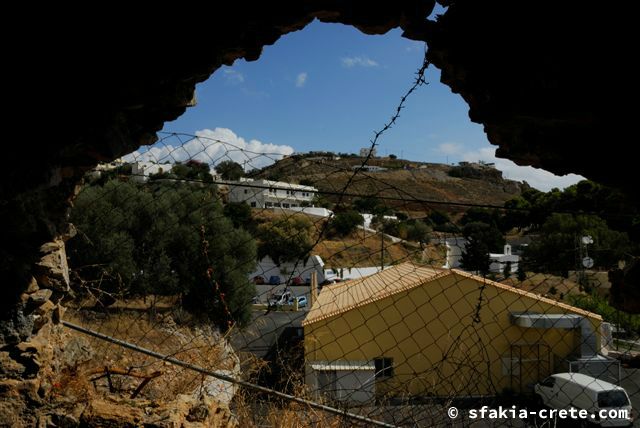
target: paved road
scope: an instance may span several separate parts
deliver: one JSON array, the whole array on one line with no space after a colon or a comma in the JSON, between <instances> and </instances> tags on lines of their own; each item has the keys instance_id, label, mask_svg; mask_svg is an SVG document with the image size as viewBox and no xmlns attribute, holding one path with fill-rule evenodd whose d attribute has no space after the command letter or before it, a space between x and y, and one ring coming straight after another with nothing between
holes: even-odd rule
<instances>
[{"instance_id":1,"label":"paved road","mask_svg":"<svg viewBox=\"0 0 640 428\"><path fill-rule=\"evenodd\" d=\"M230 338L231 343L235 350L239 352L249 352L261 358L265 356L270 348L276 341L282 332L286 327L300 327L306 311L291 312L256 310L253 313L253 319L249 326L243 330L234 331Z\"/></svg>"},{"instance_id":2,"label":"paved road","mask_svg":"<svg viewBox=\"0 0 640 428\"><path fill-rule=\"evenodd\" d=\"M282 284L277 286L269 285L256 285L257 292L260 303L266 304L270 294L274 293L276 291L280 291L284 289L286 285ZM294 295L299 296L305 296L309 299L310 290L310 286L306 286L293 286L287 287L292 291Z\"/></svg>"}]
</instances>

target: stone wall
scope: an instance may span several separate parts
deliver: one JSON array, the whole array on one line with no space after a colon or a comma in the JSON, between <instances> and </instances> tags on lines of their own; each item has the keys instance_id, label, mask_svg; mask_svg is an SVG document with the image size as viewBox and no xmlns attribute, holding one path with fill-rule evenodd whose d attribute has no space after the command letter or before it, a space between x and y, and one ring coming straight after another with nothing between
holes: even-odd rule
<instances>
[{"instance_id":1,"label":"stone wall","mask_svg":"<svg viewBox=\"0 0 640 428\"><path fill-rule=\"evenodd\" d=\"M61 301L69 289L69 276L64 241L74 235L72 231L56 240L42 245L39 250L40 259L35 265L27 287L19 297L19 301L6 321L0 324L0 426L36 426L41 416L52 388L52 380L57 368L56 353L60 351L64 333L60 324L64 311Z\"/></svg>"}]
</instances>

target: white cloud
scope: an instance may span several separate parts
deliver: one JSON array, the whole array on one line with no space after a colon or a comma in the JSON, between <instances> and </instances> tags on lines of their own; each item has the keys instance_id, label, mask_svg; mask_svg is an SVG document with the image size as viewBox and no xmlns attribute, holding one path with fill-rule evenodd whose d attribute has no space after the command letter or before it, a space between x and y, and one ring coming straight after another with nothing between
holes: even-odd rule
<instances>
[{"instance_id":1,"label":"white cloud","mask_svg":"<svg viewBox=\"0 0 640 428\"><path fill-rule=\"evenodd\" d=\"M367 67L376 67L380 65L377 62L365 56L358 56L354 57L345 57L341 59L343 66L348 68L352 68L356 66Z\"/></svg>"},{"instance_id":2,"label":"white cloud","mask_svg":"<svg viewBox=\"0 0 640 428\"><path fill-rule=\"evenodd\" d=\"M306 82L308 75L306 72L302 72L298 74L296 78L295 86L299 88L304 86Z\"/></svg>"},{"instance_id":3,"label":"white cloud","mask_svg":"<svg viewBox=\"0 0 640 428\"><path fill-rule=\"evenodd\" d=\"M544 191L548 191L555 187L562 189L578 182L585 178L575 174L569 174L562 176L555 175L545 170L536 168L529 166L519 166L509 160L495 157L495 147L486 147L476 151L465 152L462 156L463 160L472 162L476 162L480 160L488 162L493 162L498 170L502 171L505 178L517 181L525 181L534 188Z\"/></svg>"},{"instance_id":4,"label":"white cloud","mask_svg":"<svg viewBox=\"0 0 640 428\"><path fill-rule=\"evenodd\" d=\"M143 152L136 151L122 158L125 162L140 161L163 163L167 162L174 163L178 161L182 162L192 159L201 161L213 166L224 160L232 160L244 166L247 171L256 168L261 168L274 163L285 155L293 154L294 150L291 146L265 143L255 139L248 141L237 135L231 130L227 128L216 128L213 130L207 129L196 132L196 137L182 143L176 136L175 141L170 137L155 145Z\"/></svg>"},{"instance_id":5,"label":"white cloud","mask_svg":"<svg viewBox=\"0 0 640 428\"><path fill-rule=\"evenodd\" d=\"M223 70L223 75L226 80L229 84L236 85L243 83L245 79L243 74L235 70L228 68L227 68Z\"/></svg>"},{"instance_id":6,"label":"white cloud","mask_svg":"<svg viewBox=\"0 0 640 428\"><path fill-rule=\"evenodd\" d=\"M447 155L454 155L462 153L463 146L457 143L451 142L447 142L449 143L443 143L438 145L437 151L442 154Z\"/></svg>"}]
</instances>

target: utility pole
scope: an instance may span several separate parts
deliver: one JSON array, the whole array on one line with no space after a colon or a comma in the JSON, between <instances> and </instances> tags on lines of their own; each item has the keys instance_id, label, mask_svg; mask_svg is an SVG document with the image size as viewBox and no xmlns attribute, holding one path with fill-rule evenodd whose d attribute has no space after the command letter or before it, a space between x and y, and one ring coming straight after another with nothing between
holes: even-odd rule
<instances>
[{"instance_id":1,"label":"utility pole","mask_svg":"<svg viewBox=\"0 0 640 428\"><path fill-rule=\"evenodd\" d=\"M588 245L593 244L593 238L589 235L585 235L587 236L576 237L577 245L578 243L579 271L578 270L579 285L586 291L590 292L590 286L587 279L586 269L590 269L594 266L594 261L588 254Z\"/></svg>"},{"instance_id":2,"label":"utility pole","mask_svg":"<svg viewBox=\"0 0 640 428\"><path fill-rule=\"evenodd\" d=\"M385 231L381 230L381 267L381 271L384 270L384 232Z\"/></svg>"}]
</instances>

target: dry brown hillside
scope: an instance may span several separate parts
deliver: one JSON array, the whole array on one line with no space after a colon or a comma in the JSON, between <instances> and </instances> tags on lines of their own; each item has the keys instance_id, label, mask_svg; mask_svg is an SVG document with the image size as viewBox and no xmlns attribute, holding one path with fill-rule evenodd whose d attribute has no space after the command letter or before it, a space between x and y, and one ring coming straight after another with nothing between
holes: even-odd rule
<instances>
[{"instance_id":1,"label":"dry brown hillside","mask_svg":"<svg viewBox=\"0 0 640 428\"><path fill-rule=\"evenodd\" d=\"M296 183L311 184L323 192L327 192L326 198L335 203L337 196L333 193L341 193L350 178L352 180L346 192L351 196L344 198L347 204L358 195L374 195L388 198L387 205L409 212L417 212L428 211L436 206L423 201L453 202L498 205L518 195L528 186L524 183L504 179L501 172L490 166L474 164L465 167L415 162L405 160L385 158L375 158L368 161L367 165L385 167L386 171L374 172L359 171L354 177L354 167L362 164L364 158L352 157L293 155L282 160L273 165L253 174L255 178L263 178ZM447 209L438 205L437 209Z\"/></svg>"},{"instance_id":2,"label":"dry brown hillside","mask_svg":"<svg viewBox=\"0 0 640 428\"><path fill-rule=\"evenodd\" d=\"M295 214L285 211L254 210L254 219L260 224L275 222L288 218L299 216L309 219L311 226L311 238L313 242L317 242L310 253L320 256L326 264L326 268L355 267L378 266L382 261L383 254L385 265L395 264L407 261L441 267L445 261L444 247L436 244L421 244L406 241L394 242L390 237L385 235L383 244L380 233L376 233L359 229L346 236L330 236L324 235L321 239L320 235L326 226L327 219L303 214Z\"/></svg>"}]
</instances>

